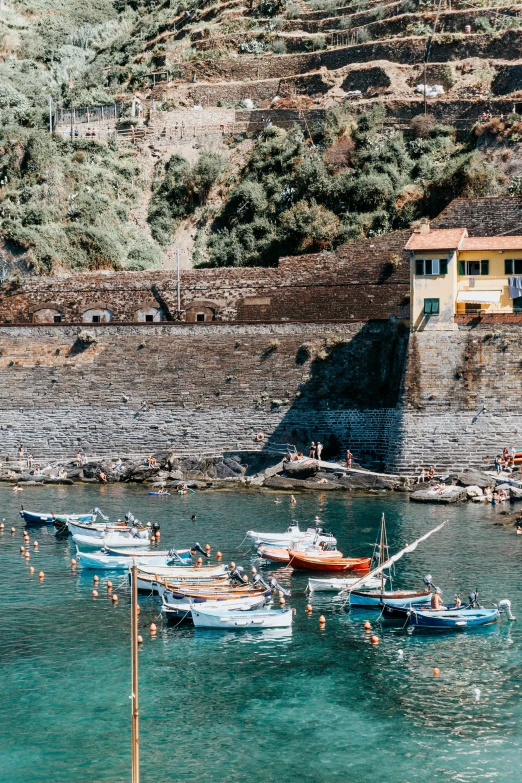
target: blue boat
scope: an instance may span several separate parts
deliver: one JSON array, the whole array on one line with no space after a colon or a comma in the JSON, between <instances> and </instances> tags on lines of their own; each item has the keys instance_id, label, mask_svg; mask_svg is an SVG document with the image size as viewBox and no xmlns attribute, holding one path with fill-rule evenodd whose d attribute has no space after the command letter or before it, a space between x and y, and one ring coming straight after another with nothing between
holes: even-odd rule
<instances>
[{"instance_id":1,"label":"blue boat","mask_svg":"<svg viewBox=\"0 0 522 783\"><path fill-rule=\"evenodd\" d=\"M63 522L64 524L68 521L73 521L91 525L95 521L97 517L96 513L90 513L81 515L67 514L38 513L27 511L22 506L22 510L19 512L26 525L53 525L57 522Z\"/></svg>"},{"instance_id":2,"label":"blue boat","mask_svg":"<svg viewBox=\"0 0 522 783\"><path fill-rule=\"evenodd\" d=\"M499 620L499 611L496 607L491 609L481 608L468 608L463 609L433 610L418 611L414 608L410 609L409 619L411 626L418 628L436 630L463 630L493 623Z\"/></svg>"}]
</instances>

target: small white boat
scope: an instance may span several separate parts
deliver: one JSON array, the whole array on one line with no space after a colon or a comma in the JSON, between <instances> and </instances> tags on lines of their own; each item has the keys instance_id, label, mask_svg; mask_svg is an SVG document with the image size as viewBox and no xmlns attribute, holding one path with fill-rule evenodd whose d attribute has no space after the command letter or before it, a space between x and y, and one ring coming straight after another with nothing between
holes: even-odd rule
<instances>
[{"instance_id":1,"label":"small white boat","mask_svg":"<svg viewBox=\"0 0 522 783\"><path fill-rule=\"evenodd\" d=\"M148 566L156 565L160 567L168 564L170 560L169 556L157 557L151 557L141 552L136 552L134 558L124 555L119 556L115 555L105 554L101 552L82 552L77 548L76 559L80 566L85 568L126 571L135 560L137 565L141 568Z\"/></svg>"},{"instance_id":2,"label":"small white boat","mask_svg":"<svg viewBox=\"0 0 522 783\"><path fill-rule=\"evenodd\" d=\"M228 611L244 611L264 607L267 602L267 598L263 595L249 596L245 596L240 598L222 599L208 599L196 597L188 597L184 595L166 591L162 594L162 610L166 617L173 619L183 617L191 617L191 608L201 608L205 610L212 609L218 609Z\"/></svg>"},{"instance_id":3,"label":"small white boat","mask_svg":"<svg viewBox=\"0 0 522 783\"><path fill-rule=\"evenodd\" d=\"M145 549L150 546L149 535L145 532L145 536L138 535L136 536L131 535L130 532L122 533L111 532L105 533L102 537L86 535L74 534L72 537L73 542L81 548L101 549L104 548L128 548L128 547Z\"/></svg>"},{"instance_id":4,"label":"small white boat","mask_svg":"<svg viewBox=\"0 0 522 783\"><path fill-rule=\"evenodd\" d=\"M267 609L244 611L229 611L219 608L200 609L199 606L190 608L193 622L196 627L220 630L250 630L270 628L291 628L293 620L293 609L281 609L271 610Z\"/></svg>"},{"instance_id":5,"label":"small white boat","mask_svg":"<svg viewBox=\"0 0 522 783\"><path fill-rule=\"evenodd\" d=\"M221 565L207 566L177 565L168 565L162 566L154 562L139 569L141 574L157 577L161 579L174 577L182 579L187 578L223 578L227 576L228 572L226 567ZM132 562L128 562L129 566L132 567Z\"/></svg>"},{"instance_id":6,"label":"small white boat","mask_svg":"<svg viewBox=\"0 0 522 783\"><path fill-rule=\"evenodd\" d=\"M285 533L265 533L253 530L247 531L246 536L258 545L263 544L284 547L289 549L295 543L300 542L312 544L319 544L323 542L336 545L337 541L333 534L325 532L323 528L319 527L310 527L305 531L301 531L298 524L295 523L290 525Z\"/></svg>"},{"instance_id":7,"label":"small white boat","mask_svg":"<svg viewBox=\"0 0 522 783\"><path fill-rule=\"evenodd\" d=\"M349 588L357 582L361 584L361 579L355 577L339 578L310 578L308 582L308 588L309 592L338 592L344 588ZM381 577L371 577L364 581L364 586L371 588L378 588L381 584Z\"/></svg>"},{"instance_id":8,"label":"small white boat","mask_svg":"<svg viewBox=\"0 0 522 783\"><path fill-rule=\"evenodd\" d=\"M89 523L75 521L67 519L67 527L71 535L81 535L95 537L99 537L108 533L128 533L132 528L125 524ZM142 527L135 528L139 533L143 533L150 537L151 535L151 530Z\"/></svg>"}]
</instances>

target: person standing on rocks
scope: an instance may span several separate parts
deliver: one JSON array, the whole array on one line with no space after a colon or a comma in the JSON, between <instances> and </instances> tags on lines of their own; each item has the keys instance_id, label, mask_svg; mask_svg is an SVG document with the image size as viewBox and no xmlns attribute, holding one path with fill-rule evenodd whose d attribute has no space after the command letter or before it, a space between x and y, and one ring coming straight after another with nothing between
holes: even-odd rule
<instances>
[{"instance_id":1,"label":"person standing on rocks","mask_svg":"<svg viewBox=\"0 0 522 783\"><path fill-rule=\"evenodd\" d=\"M79 467L82 465L82 453L79 451L78 450L76 457L76 466Z\"/></svg>"},{"instance_id":2,"label":"person standing on rocks","mask_svg":"<svg viewBox=\"0 0 522 783\"><path fill-rule=\"evenodd\" d=\"M24 460L23 459L25 450L23 444L21 444L18 451L18 456L20 461Z\"/></svg>"},{"instance_id":3,"label":"person standing on rocks","mask_svg":"<svg viewBox=\"0 0 522 783\"><path fill-rule=\"evenodd\" d=\"M316 451L316 447L315 442L312 442L311 445L309 453L309 457L313 459L315 459Z\"/></svg>"},{"instance_id":4,"label":"person standing on rocks","mask_svg":"<svg viewBox=\"0 0 522 783\"><path fill-rule=\"evenodd\" d=\"M353 455L349 448L348 450L347 448L346 457L346 465L349 469L350 468L352 467Z\"/></svg>"},{"instance_id":5,"label":"person standing on rocks","mask_svg":"<svg viewBox=\"0 0 522 783\"><path fill-rule=\"evenodd\" d=\"M323 445L318 440L316 448L317 460L320 461L323 448Z\"/></svg>"}]
</instances>

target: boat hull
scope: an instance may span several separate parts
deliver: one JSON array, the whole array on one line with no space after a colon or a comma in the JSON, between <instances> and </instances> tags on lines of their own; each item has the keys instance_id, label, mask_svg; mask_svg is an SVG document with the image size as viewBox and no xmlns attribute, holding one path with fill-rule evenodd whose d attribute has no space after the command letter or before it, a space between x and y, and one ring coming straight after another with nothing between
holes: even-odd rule
<instances>
[{"instance_id":1,"label":"boat hull","mask_svg":"<svg viewBox=\"0 0 522 783\"><path fill-rule=\"evenodd\" d=\"M94 552L90 553L77 551L76 559L81 567L89 569L97 569L123 571L127 571L130 563L132 565L134 559L125 556L106 555ZM136 564L140 567L152 565L151 560L158 566L167 565L168 561L168 557L158 558L151 558L138 554L135 556Z\"/></svg>"},{"instance_id":2,"label":"boat hull","mask_svg":"<svg viewBox=\"0 0 522 783\"><path fill-rule=\"evenodd\" d=\"M191 608L218 609L229 611L242 611L264 607L268 599L264 595L260 596L250 596L239 598L233 597L229 598L207 599L198 597L194 598L166 592L162 597L163 602L162 611L168 619L175 619L184 618L191 619Z\"/></svg>"},{"instance_id":3,"label":"boat hull","mask_svg":"<svg viewBox=\"0 0 522 783\"><path fill-rule=\"evenodd\" d=\"M293 613L291 609L275 610L257 610L238 612L233 611L209 610L204 611L197 608L191 608L191 615L195 627L206 628L216 630L250 630L270 628L291 628L293 619Z\"/></svg>"},{"instance_id":4,"label":"boat hull","mask_svg":"<svg viewBox=\"0 0 522 783\"><path fill-rule=\"evenodd\" d=\"M86 535L74 534L72 539L76 546L96 549L107 548L141 548L142 551L150 546L149 538L137 538L124 534L118 534L114 535L108 534L104 537Z\"/></svg>"},{"instance_id":5,"label":"boat hull","mask_svg":"<svg viewBox=\"0 0 522 783\"><path fill-rule=\"evenodd\" d=\"M338 592L343 589L348 588L360 580L360 577L334 577L330 578L310 578L308 581L308 588L309 592ZM369 588L378 588L381 584L381 580L380 575L369 579L366 585Z\"/></svg>"},{"instance_id":6,"label":"boat hull","mask_svg":"<svg viewBox=\"0 0 522 783\"><path fill-rule=\"evenodd\" d=\"M257 554L263 558L274 562L288 564L291 559L290 551L284 547L277 547L265 545L259 545ZM316 551L316 547L314 545L313 549L319 559L323 560L334 559L338 559L342 557L342 553L337 550L333 551L327 551L323 552L319 550ZM301 545L304 553L306 553L307 549L305 544Z\"/></svg>"},{"instance_id":7,"label":"boat hull","mask_svg":"<svg viewBox=\"0 0 522 783\"><path fill-rule=\"evenodd\" d=\"M68 520L74 520L85 523L94 522L97 516L93 514L77 515L64 515L43 514L32 512L23 509L19 512L26 525L53 525L57 521L63 521L64 525Z\"/></svg>"},{"instance_id":8,"label":"boat hull","mask_svg":"<svg viewBox=\"0 0 522 783\"><path fill-rule=\"evenodd\" d=\"M487 625L498 621L499 617L498 609L479 609L447 610L439 612L431 611L418 612L414 610L410 613L409 620L412 627L417 628L431 630L455 631Z\"/></svg>"},{"instance_id":9,"label":"boat hull","mask_svg":"<svg viewBox=\"0 0 522 783\"><path fill-rule=\"evenodd\" d=\"M358 558L326 559L313 557L309 557L301 553L292 550L291 553L290 567L301 570L309 570L329 572L348 572L359 573L361 576L370 571L371 558Z\"/></svg>"},{"instance_id":10,"label":"boat hull","mask_svg":"<svg viewBox=\"0 0 522 783\"><path fill-rule=\"evenodd\" d=\"M365 591L353 591L349 593L350 607L356 607L361 606L379 609L382 603L392 606L403 605L406 603L415 605L420 604L425 604L431 602L431 593L423 591L392 591L388 592L376 591L363 592Z\"/></svg>"}]
</instances>

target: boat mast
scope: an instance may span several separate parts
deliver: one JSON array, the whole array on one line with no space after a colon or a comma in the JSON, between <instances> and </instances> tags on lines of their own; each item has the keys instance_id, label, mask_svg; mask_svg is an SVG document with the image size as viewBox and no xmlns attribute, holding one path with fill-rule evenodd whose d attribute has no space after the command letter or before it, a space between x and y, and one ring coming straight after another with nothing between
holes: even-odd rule
<instances>
[{"instance_id":1,"label":"boat mast","mask_svg":"<svg viewBox=\"0 0 522 783\"><path fill-rule=\"evenodd\" d=\"M385 516L383 511L381 525L380 557L379 565L381 565L385 562L386 558L384 549L385 535ZM381 595L384 591L384 569L381 572Z\"/></svg>"},{"instance_id":2,"label":"boat mast","mask_svg":"<svg viewBox=\"0 0 522 783\"><path fill-rule=\"evenodd\" d=\"M131 613L131 647L132 669L132 693L131 697L132 711L132 783L139 783L140 778L139 761L139 716L138 693L138 611L137 588L137 566L136 561L134 558L132 570L132 590Z\"/></svg>"}]
</instances>

